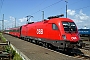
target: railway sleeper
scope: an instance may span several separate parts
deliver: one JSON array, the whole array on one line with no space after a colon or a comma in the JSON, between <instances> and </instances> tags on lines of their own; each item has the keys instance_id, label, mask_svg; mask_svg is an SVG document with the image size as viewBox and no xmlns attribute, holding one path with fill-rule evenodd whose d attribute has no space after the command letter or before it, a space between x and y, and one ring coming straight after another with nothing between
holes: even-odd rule
<instances>
[{"instance_id":1,"label":"railway sleeper","mask_svg":"<svg viewBox=\"0 0 90 60\"><path fill-rule=\"evenodd\" d=\"M78 43L78 47L80 48L84 48L85 46L85 42L84 44L82 40L81 39Z\"/></svg>"},{"instance_id":2,"label":"railway sleeper","mask_svg":"<svg viewBox=\"0 0 90 60\"><path fill-rule=\"evenodd\" d=\"M90 56L89 56L82 54L78 54L78 52L76 56L78 56L80 58L85 59L89 59L90 60Z\"/></svg>"}]
</instances>

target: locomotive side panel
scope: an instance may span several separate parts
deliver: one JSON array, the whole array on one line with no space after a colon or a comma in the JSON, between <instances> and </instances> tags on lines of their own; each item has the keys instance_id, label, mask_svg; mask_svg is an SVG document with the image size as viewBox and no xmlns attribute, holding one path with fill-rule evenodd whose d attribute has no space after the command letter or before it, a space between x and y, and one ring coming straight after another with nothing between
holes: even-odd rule
<instances>
[{"instance_id":1,"label":"locomotive side panel","mask_svg":"<svg viewBox=\"0 0 90 60\"><path fill-rule=\"evenodd\" d=\"M28 31L28 35L26 36L33 38L31 37L36 37L35 27L37 27L33 24L29 24L27 28L28 28L27 31Z\"/></svg>"},{"instance_id":2,"label":"locomotive side panel","mask_svg":"<svg viewBox=\"0 0 90 60\"><path fill-rule=\"evenodd\" d=\"M48 35L48 39L51 40L60 40L60 31L58 27L55 23L49 23L47 27Z\"/></svg>"},{"instance_id":3,"label":"locomotive side panel","mask_svg":"<svg viewBox=\"0 0 90 60\"><path fill-rule=\"evenodd\" d=\"M27 36L26 33L27 33L26 30L27 32L26 26L28 25L23 25L21 31L20 35L21 34L20 36L22 37L26 37Z\"/></svg>"}]
</instances>

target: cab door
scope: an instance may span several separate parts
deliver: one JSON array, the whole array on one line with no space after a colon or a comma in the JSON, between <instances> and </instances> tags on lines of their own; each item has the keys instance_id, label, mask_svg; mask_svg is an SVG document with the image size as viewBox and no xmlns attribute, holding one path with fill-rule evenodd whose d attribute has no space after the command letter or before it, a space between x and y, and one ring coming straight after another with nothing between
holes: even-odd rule
<instances>
[{"instance_id":1,"label":"cab door","mask_svg":"<svg viewBox=\"0 0 90 60\"><path fill-rule=\"evenodd\" d=\"M47 29L48 33L48 38L51 40L59 40L60 38L59 33L60 35L60 32L58 26L54 23L49 23L48 26L48 31Z\"/></svg>"}]
</instances>

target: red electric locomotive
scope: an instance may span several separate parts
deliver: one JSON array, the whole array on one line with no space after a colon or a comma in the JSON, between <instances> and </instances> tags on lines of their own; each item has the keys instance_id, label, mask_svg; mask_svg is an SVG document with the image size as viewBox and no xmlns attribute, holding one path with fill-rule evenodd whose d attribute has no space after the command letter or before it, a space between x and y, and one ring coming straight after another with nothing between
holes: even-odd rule
<instances>
[{"instance_id":1,"label":"red electric locomotive","mask_svg":"<svg viewBox=\"0 0 90 60\"><path fill-rule=\"evenodd\" d=\"M25 25L21 26L20 37L31 41L36 43L40 43L44 45L42 46L48 47L55 46L53 47L58 47L60 49L72 48L76 46L78 44L79 40L80 40L79 35L76 24L75 25L74 21L68 18L58 18L62 15L57 15L59 16L53 16L48 18L48 20L44 20L39 22L35 22L29 23Z\"/></svg>"}]
</instances>

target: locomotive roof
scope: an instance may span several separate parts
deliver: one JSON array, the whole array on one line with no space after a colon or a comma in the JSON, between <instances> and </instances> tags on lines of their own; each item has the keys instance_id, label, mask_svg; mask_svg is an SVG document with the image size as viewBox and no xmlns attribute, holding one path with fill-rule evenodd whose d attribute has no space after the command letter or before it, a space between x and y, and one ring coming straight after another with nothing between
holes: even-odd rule
<instances>
[{"instance_id":1,"label":"locomotive roof","mask_svg":"<svg viewBox=\"0 0 90 60\"><path fill-rule=\"evenodd\" d=\"M57 21L73 21L71 19L67 18L52 18L54 19L49 19L50 21L54 21L52 20Z\"/></svg>"},{"instance_id":2,"label":"locomotive roof","mask_svg":"<svg viewBox=\"0 0 90 60\"><path fill-rule=\"evenodd\" d=\"M65 16L63 15L65 14L60 14L62 15L51 16L46 19L48 19L57 18Z\"/></svg>"},{"instance_id":3,"label":"locomotive roof","mask_svg":"<svg viewBox=\"0 0 90 60\"><path fill-rule=\"evenodd\" d=\"M36 25L37 24L42 25L44 23L59 23L61 21L66 21L73 22L71 19L62 17L63 18L57 18L49 19L45 20L47 19L41 21L35 22L29 24L21 25L23 26L32 25Z\"/></svg>"},{"instance_id":4,"label":"locomotive roof","mask_svg":"<svg viewBox=\"0 0 90 60\"><path fill-rule=\"evenodd\" d=\"M47 23L45 22L50 22L55 21L53 22L62 21L71 21L72 23L72 20L71 19L62 17L63 18L57 18L47 19L40 21L29 23L31 24L42 23L42 22ZM27 25L27 24L26 23L26 25Z\"/></svg>"}]
</instances>

